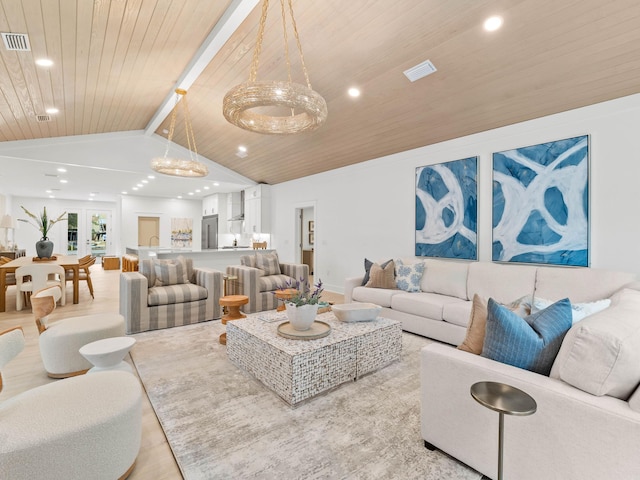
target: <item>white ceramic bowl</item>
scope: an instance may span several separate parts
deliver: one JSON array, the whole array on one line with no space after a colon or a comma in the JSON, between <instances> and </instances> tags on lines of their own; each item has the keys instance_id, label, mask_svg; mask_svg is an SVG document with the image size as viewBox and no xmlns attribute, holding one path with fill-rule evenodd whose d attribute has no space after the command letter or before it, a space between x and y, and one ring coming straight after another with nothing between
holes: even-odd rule
<instances>
[{"instance_id":1,"label":"white ceramic bowl","mask_svg":"<svg viewBox=\"0 0 640 480\"><path fill-rule=\"evenodd\" d=\"M382 309L380 306L370 303L350 303L348 304L340 304L332 306L332 311L338 320L345 322L357 322L374 320Z\"/></svg>"}]
</instances>

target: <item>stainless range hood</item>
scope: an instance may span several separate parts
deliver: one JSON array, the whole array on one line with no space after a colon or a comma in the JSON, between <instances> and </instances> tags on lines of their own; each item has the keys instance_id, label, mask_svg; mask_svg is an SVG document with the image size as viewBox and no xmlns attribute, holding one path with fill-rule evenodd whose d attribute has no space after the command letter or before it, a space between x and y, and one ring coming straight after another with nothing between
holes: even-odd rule
<instances>
[{"instance_id":1,"label":"stainless range hood","mask_svg":"<svg viewBox=\"0 0 640 480\"><path fill-rule=\"evenodd\" d=\"M228 201L231 201L232 209L232 214L228 221L244 221L244 189L243 191L230 193L229 196ZM236 200L239 196L239 202Z\"/></svg>"}]
</instances>

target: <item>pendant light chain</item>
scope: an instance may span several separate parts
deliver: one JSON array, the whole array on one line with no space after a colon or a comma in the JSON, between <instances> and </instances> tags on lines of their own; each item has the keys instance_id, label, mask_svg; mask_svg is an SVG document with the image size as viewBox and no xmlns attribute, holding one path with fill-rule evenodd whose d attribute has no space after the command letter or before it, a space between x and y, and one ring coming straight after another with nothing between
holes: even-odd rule
<instances>
[{"instance_id":1,"label":"pendant light chain","mask_svg":"<svg viewBox=\"0 0 640 480\"><path fill-rule=\"evenodd\" d=\"M292 4L292 0L288 0L289 7L293 28L294 34L300 57L302 70L308 87L310 89L312 89L307 69L305 63L301 44L294 16Z\"/></svg>"},{"instance_id":2,"label":"pendant light chain","mask_svg":"<svg viewBox=\"0 0 640 480\"><path fill-rule=\"evenodd\" d=\"M263 0L262 11L260 20L259 25L258 35L253 55L249 79L250 82L255 82L257 77L257 73L259 64L259 58L261 51L265 27L267 15L269 0Z\"/></svg>"}]
</instances>

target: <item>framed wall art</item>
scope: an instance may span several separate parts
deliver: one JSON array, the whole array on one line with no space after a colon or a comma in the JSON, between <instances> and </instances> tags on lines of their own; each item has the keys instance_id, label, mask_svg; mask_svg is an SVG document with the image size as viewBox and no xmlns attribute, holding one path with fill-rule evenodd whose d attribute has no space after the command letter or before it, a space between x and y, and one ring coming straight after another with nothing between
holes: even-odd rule
<instances>
[{"instance_id":1,"label":"framed wall art","mask_svg":"<svg viewBox=\"0 0 640 480\"><path fill-rule=\"evenodd\" d=\"M477 186L478 156L416 168L415 209L415 256L422 256L477 260Z\"/></svg>"},{"instance_id":2,"label":"framed wall art","mask_svg":"<svg viewBox=\"0 0 640 480\"><path fill-rule=\"evenodd\" d=\"M589 137L585 135L501 152L493 153L493 174L492 257L494 261L575 266L589 266Z\"/></svg>"}]
</instances>

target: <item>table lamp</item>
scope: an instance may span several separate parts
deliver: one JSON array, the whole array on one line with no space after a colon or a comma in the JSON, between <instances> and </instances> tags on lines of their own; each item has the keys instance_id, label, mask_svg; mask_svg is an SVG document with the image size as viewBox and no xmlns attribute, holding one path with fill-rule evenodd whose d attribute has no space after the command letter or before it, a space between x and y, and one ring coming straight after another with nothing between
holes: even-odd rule
<instances>
[{"instance_id":1,"label":"table lamp","mask_svg":"<svg viewBox=\"0 0 640 480\"><path fill-rule=\"evenodd\" d=\"M5 214L0 222L0 228L4 228L4 244L6 248L9 248L8 243L8 229L16 229L16 223L14 219L9 214Z\"/></svg>"}]
</instances>

